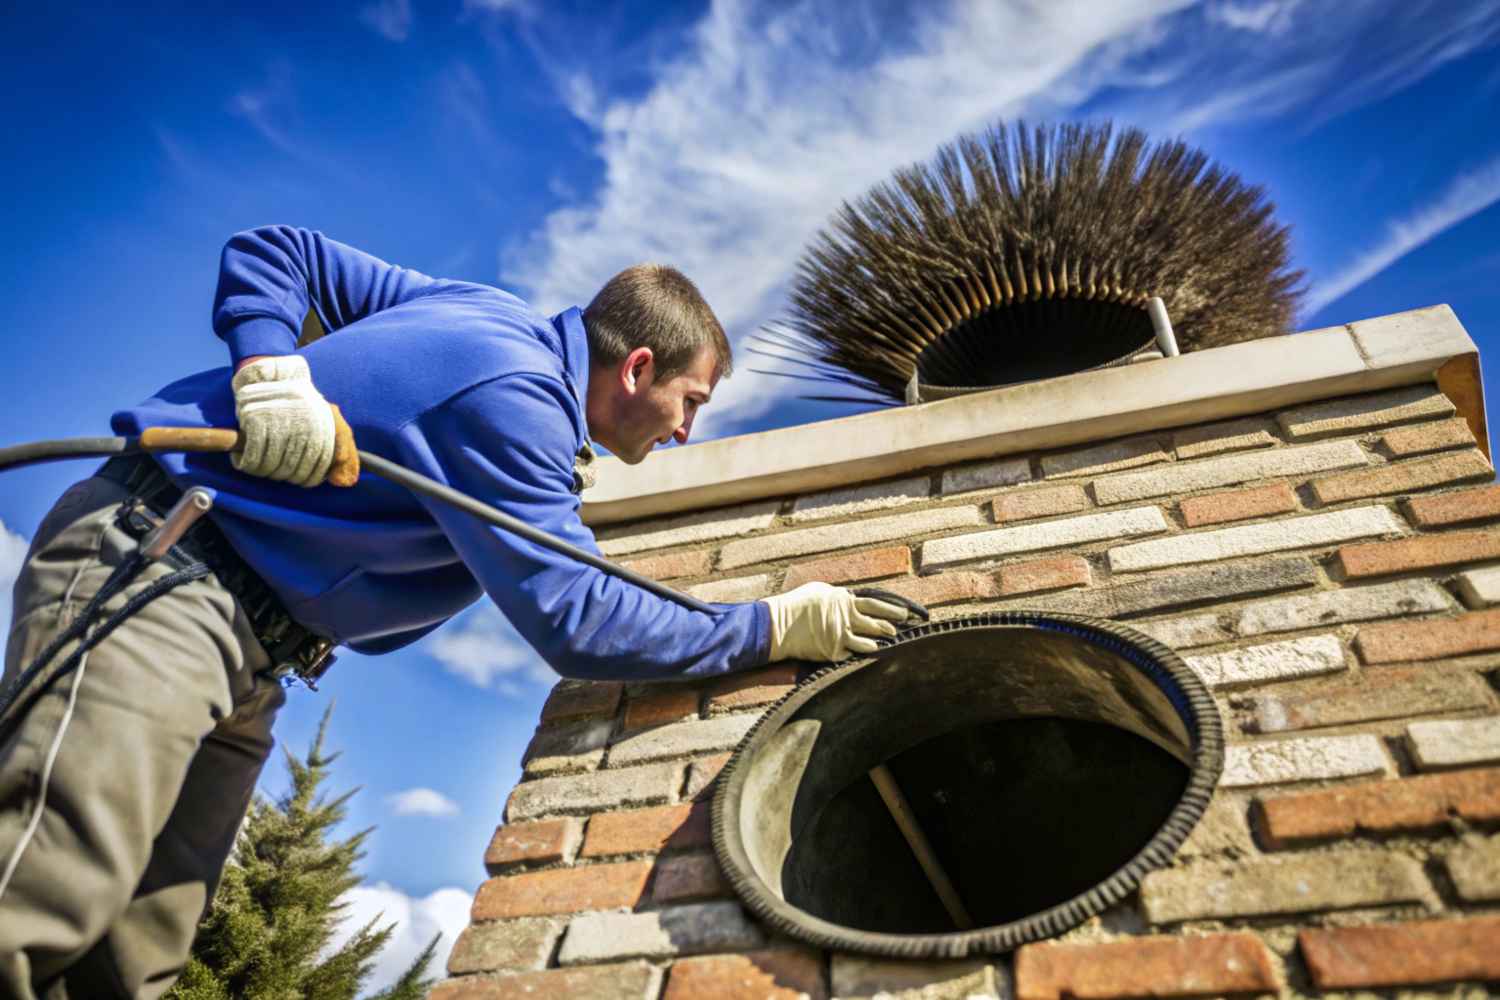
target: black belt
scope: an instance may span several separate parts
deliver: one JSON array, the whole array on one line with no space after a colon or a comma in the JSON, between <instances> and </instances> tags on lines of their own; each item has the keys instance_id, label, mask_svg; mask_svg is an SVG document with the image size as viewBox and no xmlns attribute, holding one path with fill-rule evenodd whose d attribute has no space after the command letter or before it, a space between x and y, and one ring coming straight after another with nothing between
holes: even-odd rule
<instances>
[{"instance_id":1,"label":"black belt","mask_svg":"<svg viewBox=\"0 0 1500 1000\"><path fill-rule=\"evenodd\" d=\"M302 626L289 614L271 588L240 557L210 518L199 518L173 548L167 559L204 562L244 611L259 642L272 662L272 675L280 678L292 673L312 689L334 662L332 641ZM173 485L153 459L143 454L111 457L95 474L125 487L131 494L119 518L125 530L139 537L151 529L182 496L182 491Z\"/></svg>"}]
</instances>

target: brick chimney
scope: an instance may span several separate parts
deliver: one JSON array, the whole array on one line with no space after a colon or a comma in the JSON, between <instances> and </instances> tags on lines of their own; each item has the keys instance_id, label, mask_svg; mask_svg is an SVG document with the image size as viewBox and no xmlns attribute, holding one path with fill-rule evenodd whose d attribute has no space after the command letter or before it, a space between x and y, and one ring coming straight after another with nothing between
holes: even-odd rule
<instances>
[{"instance_id":1,"label":"brick chimney","mask_svg":"<svg viewBox=\"0 0 1500 1000\"><path fill-rule=\"evenodd\" d=\"M751 601L809 580L878 584L930 604L937 619L1017 606L1115 619L1176 649L1215 694L1229 741L1225 771L1206 815L1168 867L1151 873L1128 899L1056 939L965 961L907 962L820 950L768 931L736 899L714 855L708 818L715 776L757 717L800 679L785 665L699 684L625 685L560 682L551 695L484 862L489 871L435 998L587 997L626 1000L794 997L1025 998L1322 994L1401 988L1476 996L1500 979L1500 615L1500 501L1491 466L1476 348L1450 309L1440 306L1355 323L673 450L634 468L608 462L584 510L606 554L708 601Z\"/></svg>"}]
</instances>

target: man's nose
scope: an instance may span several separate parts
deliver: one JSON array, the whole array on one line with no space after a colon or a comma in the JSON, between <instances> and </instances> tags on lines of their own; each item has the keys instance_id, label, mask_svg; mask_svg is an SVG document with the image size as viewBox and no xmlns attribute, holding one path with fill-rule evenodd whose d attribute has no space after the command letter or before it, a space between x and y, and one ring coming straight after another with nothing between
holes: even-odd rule
<instances>
[{"instance_id":1,"label":"man's nose","mask_svg":"<svg viewBox=\"0 0 1500 1000\"><path fill-rule=\"evenodd\" d=\"M689 414L678 428L673 433L673 439L680 445L686 443L689 437L694 418L694 414Z\"/></svg>"}]
</instances>

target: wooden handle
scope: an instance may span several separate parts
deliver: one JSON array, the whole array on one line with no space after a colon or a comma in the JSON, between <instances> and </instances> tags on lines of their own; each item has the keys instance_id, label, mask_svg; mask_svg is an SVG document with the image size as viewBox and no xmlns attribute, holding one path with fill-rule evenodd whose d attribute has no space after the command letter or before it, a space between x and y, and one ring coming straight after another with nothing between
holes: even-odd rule
<instances>
[{"instance_id":1,"label":"wooden handle","mask_svg":"<svg viewBox=\"0 0 1500 1000\"><path fill-rule=\"evenodd\" d=\"M960 931L973 929L974 924L955 887L942 865L888 767L883 763L868 771L869 775L884 802L953 923Z\"/></svg>"},{"instance_id":2,"label":"wooden handle","mask_svg":"<svg viewBox=\"0 0 1500 1000\"><path fill-rule=\"evenodd\" d=\"M138 439L139 446L147 451L200 452L233 452L243 445L239 430L222 428L152 427L143 430ZM330 404L335 423L335 445L333 462L325 479L326 483L339 487L352 487L358 482L360 471L358 451L352 430L336 405Z\"/></svg>"}]
</instances>

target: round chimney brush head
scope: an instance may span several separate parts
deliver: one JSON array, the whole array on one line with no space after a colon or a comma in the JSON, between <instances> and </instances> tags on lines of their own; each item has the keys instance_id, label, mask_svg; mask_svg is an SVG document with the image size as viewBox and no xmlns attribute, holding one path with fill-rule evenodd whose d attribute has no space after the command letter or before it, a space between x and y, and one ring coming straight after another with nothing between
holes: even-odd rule
<instances>
[{"instance_id":1,"label":"round chimney brush head","mask_svg":"<svg viewBox=\"0 0 1500 1000\"><path fill-rule=\"evenodd\" d=\"M998 126L942 146L930 163L907 166L839 210L803 254L792 283L790 315L758 336L768 353L801 369L788 374L887 401L901 401L914 374L929 398L959 389L1002 385L1124 362L1155 340L1146 301L1162 297L1183 352L1290 332L1302 274L1288 269L1288 228L1276 224L1264 192L1210 161L1205 153L1177 140L1152 145L1139 129L1116 131L1110 125Z\"/></svg>"}]
</instances>

